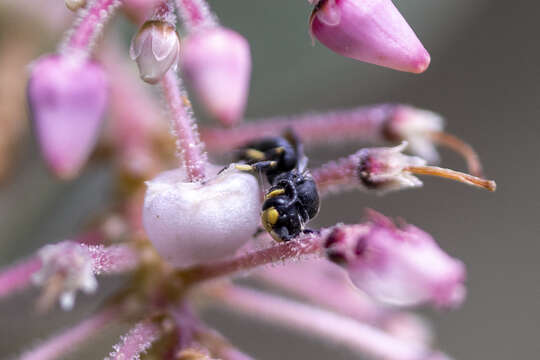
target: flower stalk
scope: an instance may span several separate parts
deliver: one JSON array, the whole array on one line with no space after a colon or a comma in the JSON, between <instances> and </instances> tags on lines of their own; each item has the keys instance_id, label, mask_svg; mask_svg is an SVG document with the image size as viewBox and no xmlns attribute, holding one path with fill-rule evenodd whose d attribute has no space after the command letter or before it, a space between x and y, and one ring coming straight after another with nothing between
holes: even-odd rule
<instances>
[{"instance_id":1,"label":"flower stalk","mask_svg":"<svg viewBox=\"0 0 540 360\"><path fill-rule=\"evenodd\" d=\"M177 138L177 146L178 152L182 160L182 164L186 169L189 182L203 181L206 177L207 156L203 148L203 144L200 139L197 127L191 107L191 104L184 90L180 79L174 70L169 70L165 75L161 81L162 88L169 108L172 122L171 127L173 132Z\"/></svg>"},{"instance_id":2,"label":"flower stalk","mask_svg":"<svg viewBox=\"0 0 540 360\"><path fill-rule=\"evenodd\" d=\"M145 320L136 324L126 335L122 337L119 343L113 346L114 351L110 353L106 360L118 360L137 359L149 349L153 342L157 340L162 334L162 329L156 322L149 320Z\"/></svg>"},{"instance_id":3,"label":"flower stalk","mask_svg":"<svg viewBox=\"0 0 540 360\"><path fill-rule=\"evenodd\" d=\"M209 6L205 0L176 0L177 7L185 27L188 32L193 32L203 28L212 27L216 26L219 24L216 16L211 11Z\"/></svg>"},{"instance_id":4,"label":"flower stalk","mask_svg":"<svg viewBox=\"0 0 540 360\"><path fill-rule=\"evenodd\" d=\"M262 250L254 251L232 258L207 264L198 265L178 272L178 275L189 285L204 281L210 279L230 275L242 271L246 271L264 265L291 259L297 259L309 255L321 255L322 247L327 231L322 229L319 234L311 234L303 236L295 240L278 244Z\"/></svg>"},{"instance_id":5,"label":"flower stalk","mask_svg":"<svg viewBox=\"0 0 540 360\"><path fill-rule=\"evenodd\" d=\"M339 110L323 113L311 113L289 116L280 116L261 119L229 129L205 127L201 130L202 139L207 143L207 147L210 152L219 152L230 151L256 139L267 136L274 136L290 129L299 135L304 143L308 146L358 141L367 143L398 142L407 141L409 145L409 150L431 162L439 161L434 145L446 146L461 155L466 161L469 171L476 176L482 176L482 168L477 154L471 146L455 136L442 131L443 127L443 120L438 114L403 104L382 104L378 105L359 107L347 110Z\"/></svg>"},{"instance_id":6,"label":"flower stalk","mask_svg":"<svg viewBox=\"0 0 540 360\"><path fill-rule=\"evenodd\" d=\"M366 190L387 191L422 186L422 182L413 175L428 175L446 178L495 192L496 186L495 181L479 178L472 175L449 169L426 165L422 158L408 156L401 153L406 145L402 145L392 148L373 148L363 149L351 155L326 164L312 171L313 177L317 183L319 190L322 194L358 188Z\"/></svg>"},{"instance_id":7,"label":"flower stalk","mask_svg":"<svg viewBox=\"0 0 540 360\"><path fill-rule=\"evenodd\" d=\"M30 285L33 274L41 268L41 260L35 256L29 259L21 261L21 262L9 267L0 270L0 298L6 297L16 292L24 289Z\"/></svg>"},{"instance_id":8,"label":"flower stalk","mask_svg":"<svg viewBox=\"0 0 540 360\"><path fill-rule=\"evenodd\" d=\"M304 334L308 334L319 337L325 340L334 342L364 354L387 360L425 360L430 359L434 352L416 343L406 342L393 337L377 329L340 315L308 305L258 291L239 286L225 286L207 290L207 294L216 299L216 305L222 305L233 311L269 322L296 330Z\"/></svg>"},{"instance_id":9,"label":"flower stalk","mask_svg":"<svg viewBox=\"0 0 540 360\"><path fill-rule=\"evenodd\" d=\"M75 21L73 29L66 35L66 38L59 48L60 53L71 54L82 54L89 55L96 41L102 31L107 21L111 18L115 11L121 4L121 0L94 0L88 2L87 6L82 10L78 12L78 19Z\"/></svg>"}]
</instances>

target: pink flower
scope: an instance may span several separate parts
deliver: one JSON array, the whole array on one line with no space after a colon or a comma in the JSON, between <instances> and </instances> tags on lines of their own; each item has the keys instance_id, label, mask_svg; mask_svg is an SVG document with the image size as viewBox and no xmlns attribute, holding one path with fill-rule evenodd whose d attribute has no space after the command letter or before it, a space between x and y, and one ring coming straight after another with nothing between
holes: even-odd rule
<instances>
[{"instance_id":1,"label":"pink flower","mask_svg":"<svg viewBox=\"0 0 540 360\"><path fill-rule=\"evenodd\" d=\"M130 53L131 58L136 61L139 69L141 79L150 84L156 84L170 68L176 66L180 50L180 41L174 25L166 21L156 20L151 20L144 23L133 39L131 44Z\"/></svg>"},{"instance_id":2,"label":"pink flower","mask_svg":"<svg viewBox=\"0 0 540 360\"><path fill-rule=\"evenodd\" d=\"M337 226L327 240L326 245L329 258L345 267L353 283L359 288L378 300L395 305L404 306L432 303L438 306L459 306L464 299L465 293L464 283L465 277L465 269L462 263L443 252L430 235L412 225L405 225L399 229L390 220L379 214L372 214L370 222L366 225Z\"/></svg>"},{"instance_id":3,"label":"pink flower","mask_svg":"<svg viewBox=\"0 0 540 360\"><path fill-rule=\"evenodd\" d=\"M421 73L426 70L430 62L430 56L405 20L390 0L320 0L315 6L310 21L311 32L319 41L332 50L344 56L397 70L415 73Z\"/></svg>"},{"instance_id":4,"label":"pink flower","mask_svg":"<svg viewBox=\"0 0 540 360\"><path fill-rule=\"evenodd\" d=\"M247 100L251 67L251 56L248 42L243 36L229 29L220 27L201 30L193 33L186 38L182 54L181 66L182 70L194 89L196 93L211 115L217 118L224 124L229 126L238 122L243 116Z\"/></svg>"},{"instance_id":5,"label":"pink flower","mask_svg":"<svg viewBox=\"0 0 540 360\"><path fill-rule=\"evenodd\" d=\"M31 109L36 135L43 155L47 164L56 175L65 179L74 177L85 163L97 140L107 102L107 81L105 73L100 65L94 62L79 58L56 55L46 55L35 62L32 67L28 88L28 98Z\"/></svg>"}]
</instances>

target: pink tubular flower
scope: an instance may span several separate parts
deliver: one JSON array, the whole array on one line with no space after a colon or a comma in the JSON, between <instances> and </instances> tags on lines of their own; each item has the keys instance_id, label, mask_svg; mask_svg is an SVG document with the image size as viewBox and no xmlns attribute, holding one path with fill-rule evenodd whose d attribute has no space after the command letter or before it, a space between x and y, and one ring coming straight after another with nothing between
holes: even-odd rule
<instances>
[{"instance_id":1,"label":"pink tubular flower","mask_svg":"<svg viewBox=\"0 0 540 360\"><path fill-rule=\"evenodd\" d=\"M236 32L222 27L212 27L193 32L186 38L182 53L181 66L182 70L200 99L211 115L217 118L224 124L229 126L238 122L243 116L247 100L251 67L251 58L249 45L245 38Z\"/></svg>"},{"instance_id":2,"label":"pink tubular flower","mask_svg":"<svg viewBox=\"0 0 540 360\"><path fill-rule=\"evenodd\" d=\"M180 41L174 25L166 21L158 20L151 20L145 22L133 39L131 44L130 53L131 58L136 61L139 69L141 79L150 84L156 84L170 68L176 66L180 50Z\"/></svg>"},{"instance_id":3,"label":"pink tubular flower","mask_svg":"<svg viewBox=\"0 0 540 360\"><path fill-rule=\"evenodd\" d=\"M408 306L429 303L443 307L458 307L465 298L465 269L462 263L443 252L430 235L412 225L405 225L401 228L396 227L390 220L378 214L372 214L371 220L367 225L337 226L326 242L327 253L330 259L346 268L353 283L360 289L380 301L401 306Z\"/></svg>"},{"instance_id":4,"label":"pink tubular flower","mask_svg":"<svg viewBox=\"0 0 540 360\"><path fill-rule=\"evenodd\" d=\"M390 0L320 0L315 6L310 21L311 32L319 41L332 50L344 56L370 63L406 72L421 73L426 70L430 62L430 56L405 20Z\"/></svg>"},{"instance_id":5,"label":"pink tubular flower","mask_svg":"<svg viewBox=\"0 0 540 360\"><path fill-rule=\"evenodd\" d=\"M99 64L74 56L46 55L35 62L32 67L28 89L28 98L31 109L36 135L43 155L47 164L56 175L62 178L67 179L74 177L85 163L97 140L107 102L107 82L105 73Z\"/></svg>"}]
</instances>

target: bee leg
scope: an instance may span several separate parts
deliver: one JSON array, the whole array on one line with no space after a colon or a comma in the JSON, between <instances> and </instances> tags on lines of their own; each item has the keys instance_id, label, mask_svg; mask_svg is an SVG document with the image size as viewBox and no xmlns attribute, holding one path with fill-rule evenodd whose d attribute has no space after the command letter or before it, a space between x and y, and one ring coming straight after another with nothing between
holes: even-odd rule
<instances>
[{"instance_id":1,"label":"bee leg","mask_svg":"<svg viewBox=\"0 0 540 360\"><path fill-rule=\"evenodd\" d=\"M290 235L290 234L286 226L281 226L273 229L271 234L274 239L279 242L285 242L289 241L294 237Z\"/></svg>"},{"instance_id":2,"label":"bee leg","mask_svg":"<svg viewBox=\"0 0 540 360\"><path fill-rule=\"evenodd\" d=\"M303 229L302 232L304 234L319 234L320 232L321 231L317 230L306 228L307 229Z\"/></svg>"},{"instance_id":3,"label":"bee leg","mask_svg":"<svg viewBox=\"0 0 540 360\"><path fill-rule=\"evenodd\" d=\"M277 166L277 162L275 161L261 161L251 165L255 171L264 172L268 170Z\"/></svg>"},{"instance_id":4,"label":"bee leg","mask_svg":"<svg viewBox=\"0 0 540 360\"><path fill-rule=\"evenodd\" d=\"M256 237L260 235L265 232L265 229L264 228L259 226L256 230L254 234L253 233L253 237Z\"/></svg>"},{"instance_id":5,"label":"bee leg","mask_svg":"<svg viewBox=\"0 0 540 360\"><path fill-rule=\"evenodd\" d=\"M289 197L289 201L287 205L287 207L288 207L295 203L298 199L298 194L294 183L290 180L285 179L278 182L277 187L279 187L284 188Z\"/></svg>"}]
</instances>

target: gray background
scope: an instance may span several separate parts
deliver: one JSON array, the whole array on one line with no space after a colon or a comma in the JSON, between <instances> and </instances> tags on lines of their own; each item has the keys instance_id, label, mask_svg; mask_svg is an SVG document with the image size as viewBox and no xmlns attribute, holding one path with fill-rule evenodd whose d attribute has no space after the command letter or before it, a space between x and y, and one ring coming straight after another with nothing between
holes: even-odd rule
<instances>
[{"instance_id":1,"label":"gray background","mask_svg":"<svg viewBox=\"0 0 540 360\"><path fill-rule=\"evenodd\" d=\"M254 63L251 93L247 115L251 118L385 102L404 102L436 111L447 117L447 130L471 142L481 155L487 174L498 182L498 191L492 194L445 181L425 179L425 188L377 197L359 193L336 196L325 201L318 222L321 226L340 222L357 222L366 206L390 216L401 216L431 233L447 251L465 262L468 270L468 299L461 309L450 312L424 311L434 322L440 347L458 359L536 359L540 351L540 315L538 213L539 205L537 143L540 117L539 22L540 3L534 1L404 0L395 2L431 53L431 68L421 76L405 74L360 63L337 56L319 44L312 48L307 29L308 5L302 1L275 1L215 0L213 4L223 23L245 34L251 42ZM106 168L90 168L82 178L68 184L58 184L46 174L36 155L35 146L29 138L26 145L13 154L18 160L13 178L0 191L0 267L46 243L58 240L77 230L88 216L101 210L110 191L107 186L110 176ZM353 355L336 347L282 330L214 311L207 316L236 343L260 359L353 359ZM62 326L68 326L92 311L103 297L124 281L117 278L102 281L99 296L80 296L75 312L68 314L56 311L40 318L30 311L35 291L0 302L0 358L13 354L30 342ZM72 358L101 358L122 329L111 329L99 346L86 346L84 354ZM352 152L353 146L329 152L316 151L310 154L314 162ZM462 160L454 154L443 151L444 166L463 168Z\"/></svg>"}]
</instances>

